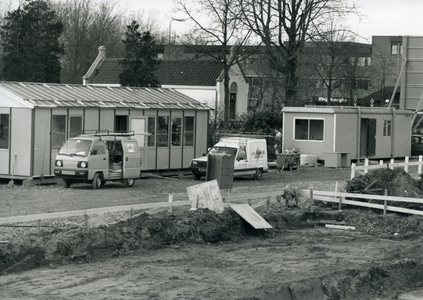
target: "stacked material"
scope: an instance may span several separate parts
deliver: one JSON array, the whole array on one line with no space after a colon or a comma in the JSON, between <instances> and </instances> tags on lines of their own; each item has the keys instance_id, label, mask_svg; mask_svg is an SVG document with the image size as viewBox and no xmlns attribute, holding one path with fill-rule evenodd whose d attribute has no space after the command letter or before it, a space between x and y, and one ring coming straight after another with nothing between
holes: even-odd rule
<instances>
[{"instance_id":1,"label":"stacked material","mask_svg":"<svg viewBox=\"0 0 423 300\"><path fill-rule=\"evenodd\" d=\"M300 157L300 164L301 166L308 165L313 165L317 164L317 156L312 154L301 154Z\"/></svg>"}]
</instances>

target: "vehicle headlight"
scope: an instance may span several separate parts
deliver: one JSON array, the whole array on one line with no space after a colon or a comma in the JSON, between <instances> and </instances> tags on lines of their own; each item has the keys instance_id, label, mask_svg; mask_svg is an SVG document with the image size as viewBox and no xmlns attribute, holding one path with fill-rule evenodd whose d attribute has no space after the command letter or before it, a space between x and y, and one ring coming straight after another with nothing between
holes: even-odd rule
<instances>
[{"instance_id":1,"label":"vehicle headlight","mask_svg":"<svg viewBox=\"0 0 423 300\"><path fill-rule=\"evenodd\" d=\"M191 165L195 166L199 163L197 161L192 161Z\"/></svg>"},{"instance_id":2,"label":"vehicle headlight","mask_svg":"<svg viewBox=\"0 0 423 300\"><path fill-rule=\"evenodd\" d=\"M55 165L59 167L62 167L63 166L63 162L60 160L56 160Z\"/></svg>"},{"instance_id":3,"label":"vehicle headlight","mask_svg":"<svg viewBox=\"0 0 423 300\"><path fill-rule=\"evenodd\" d=\"M82 162L78 162L78 167L81 168L87 168L88 166L88 162L84 161L80 161Z\"/></svg>"}]
</instances>

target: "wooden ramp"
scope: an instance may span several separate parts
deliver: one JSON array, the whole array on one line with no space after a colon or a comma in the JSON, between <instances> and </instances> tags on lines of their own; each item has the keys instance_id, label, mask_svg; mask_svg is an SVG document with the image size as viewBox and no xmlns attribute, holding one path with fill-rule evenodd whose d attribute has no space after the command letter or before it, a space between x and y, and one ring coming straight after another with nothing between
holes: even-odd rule
<instances>
[{"instance_id":1,"label":"wooden ramp","mask_svg":"<svg viewBox=\"0 0 423 300\"><path fill-rule=\"evenodd\" d=\"M263 219L250 205L246 204L229 204L230 207L236 212L245 220L250 224L256 229L269 229L273 227Z\"/></svg>"}]
</instances>

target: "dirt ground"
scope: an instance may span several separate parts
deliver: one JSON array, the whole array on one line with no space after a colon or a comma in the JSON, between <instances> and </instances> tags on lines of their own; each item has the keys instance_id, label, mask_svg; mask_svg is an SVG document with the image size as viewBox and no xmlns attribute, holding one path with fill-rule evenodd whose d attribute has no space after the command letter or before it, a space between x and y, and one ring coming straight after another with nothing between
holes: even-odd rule
<instances>
[{"instance_id":1,"label":"dirt ground","mask_svg":"<svg viewBox=\"0 0 423 300\"><path fill-rule=\"evenodd\" d=\"M423 287L423 217L397 214L382 215L370 210L359 210L344 206L341 211L318 202L313 213L309 213L306 199L300 199L299 207L286 207L284 202L273 199L270 208L259 208L258 212L274 227L269 230L255 230L230 209L220 214L205 210L190 211L186 208L177 208L173 213L163 212L152 215L141 214L129 220L116 222L128 217L128 213L89 216L88 228L82 228L83 220L77 217L42 222L43 229L39 233L34 223L13 224L32 227L0 227L0 241L10 241L0 245L0 299L289 299L397 299L400 292ZM186 187L200 183L188 177L161 179L152 177L137 181L134 187L127 188L117 183L111 183L99 190L92 190L90 186L81 184L67 189L60 185L24 187L0 185L0 217L152 202L167 201L168 194L173 194L176 200L186 199ZM288 186L303 188L312 187L316 190L334 190L337 180L342 191L350 175L350 169L331 169L318 166L301 168L295 172L270 170L259 182L248 178L235 180L231 195L245 195L284 189ZM354 226L356 230L333 229L324 227L328 223Z\"/></svg>"}]
</instances>

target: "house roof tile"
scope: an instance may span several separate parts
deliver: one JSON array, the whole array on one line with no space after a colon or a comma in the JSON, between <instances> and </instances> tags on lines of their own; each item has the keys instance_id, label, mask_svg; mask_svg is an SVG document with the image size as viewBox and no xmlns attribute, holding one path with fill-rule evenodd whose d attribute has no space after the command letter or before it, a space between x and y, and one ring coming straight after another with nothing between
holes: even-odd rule
<instances>
[{"instance_id":1,"label":"house roof tile","mask_svg":"<svg viewBox=\"0 0 423 300\"><path fill-rule=\"evenodd\" d=\"M161 85L176 85L199 86L215 86L217 78L218 78L222 70L222 66L220 62L213 60L161 60L155 73L158 80ZM89 84L119 84L120 82L119 76L123 71L123 66L119 63L120 59L114 58L106 58L101 63L89 79Z\"/></svg>"}]
</instances>

